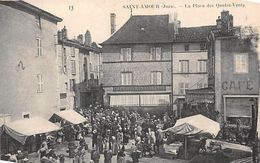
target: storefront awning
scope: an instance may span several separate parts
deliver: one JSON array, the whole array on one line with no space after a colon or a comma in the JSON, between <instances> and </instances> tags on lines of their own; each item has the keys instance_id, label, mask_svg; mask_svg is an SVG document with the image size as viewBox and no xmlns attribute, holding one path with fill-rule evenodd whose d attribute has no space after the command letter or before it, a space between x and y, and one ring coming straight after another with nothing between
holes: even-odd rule
<instances>
[{"instance_id":1,"label":"storefront awning","mask_svg":"<svg viewBox=\"0 0 260 163\"><path fill-rule=\"evenodd\" d=\"M2 127L2 131L6 132L5 133L13 138L19 142L23 144L25 144L27 137L30 136L39 134L48 133L54 131L60 130L61 128L54 124L40 117L34 117L32 118L19 120L4 124Z\"/></svg>"},{"instance_id":2,"label":"storefront awning","mask_svg":"<svg viewBox=\"0 0 260 163\"><path fill-rule=\"evenodd\" d=\"M60 117L60 118L65 120L72 124L74 124L74 125L82 123L87 121L88 120L81 115L75 111L71 109L69 110L60 111L56 113L55 112L53 116L57 116Z\"/></svg>"}]
</instances>

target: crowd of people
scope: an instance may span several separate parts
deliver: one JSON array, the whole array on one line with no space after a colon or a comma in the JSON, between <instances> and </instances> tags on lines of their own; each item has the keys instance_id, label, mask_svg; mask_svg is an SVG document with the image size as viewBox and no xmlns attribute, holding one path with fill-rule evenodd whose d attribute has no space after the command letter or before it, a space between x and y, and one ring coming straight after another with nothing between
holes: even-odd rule
<instances>
[{"instance_id":1,"label":"crowd of people","mask_svg":"<svg viewBox=\"0 0 260 163\"><path fill-rule=\"evenodd\" d=\"M118 163L125 163L125 145L129 143L129 140L134 140L131 144L131 148L130 155L134 162L138 162L138 157L151 157L155 154L159 154L163 152L163 141L164 135L162 131L163 130L172 126L175 124L175 118L170 116L166 113L160 117L156 115L151 115L148 113L142 115L135 111L124 110L108 108L103 108L99 106L92 106L84 111L79 111L91 120L92 128L92 146L93 150L92 155L92 159L95 163L99 161L99 154L104 154L105 159L107 163L111 162L112 156L117 156Z\"/></svg>"},{"instance_id":2,"label":"crowd of people","mask_svg":"<svg viewBox=\"0 0 260 163\"><path fill-rule=\"evenodd\" d=\"M37 151L39 154L40 162L45 163L51 162L56 163L61 163L66 162L63 154L58 155L55 151L56 144L62 144L67 141L67 153L70 158L73 159L74 163L82 163L88 161L84 159L90 145L92 146L90 156L91 154L91 161L95 163L99 163L101 154L104 154L104 163L111 163L113 157L116 157L118 163L122 163L126 162L126 155L129 155L132 159L134 163L138 162L140 157L151 157L156 154L159 154L163 152L163 141L164 135L162 131L163 130L172 126L175 124L175 119L166 113L162 116L154 115L150 115L149 113L141 114L136 111L131 111L123 109L118 109L107 107L105 108L98 105L83 109L76 110L89 121L85 123L77 125L67 124L62 121L59 122L62 127L62 130L58 131L54 134L48 135L43 134L39 136L41 140L39 145L37 145ZM26 162L27 157L19 157L21 151L11 154L10 153L9 161L16 162ZM85 140L85 136L91 136L92 140L92 144L88 145ZM125 147L128 143L131 147L130 151L126 152Z\"/></svg>"}]
</instances>

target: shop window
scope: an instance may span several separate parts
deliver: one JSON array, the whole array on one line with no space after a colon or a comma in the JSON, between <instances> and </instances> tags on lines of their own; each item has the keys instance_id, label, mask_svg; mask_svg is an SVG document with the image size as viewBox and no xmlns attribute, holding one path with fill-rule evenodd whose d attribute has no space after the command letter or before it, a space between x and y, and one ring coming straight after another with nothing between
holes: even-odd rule
<instances>
[{"instance_id":1,"label":"shop window","mask_svg":"<svg viewBox=\"0 0 260 163\"><path fill-rule=\"evenodd\" d=\"M110 105L113 106L139 106L139 95L111 95L110 98Z\"/></svg>"},{"instance_id":2,"label":"shop window","mask_svg":"<svg viewBox=\"0 0 260 163\"><path fill-rule=\"evenodd\" d=\"M141 102L141 106L153 106L168 105L170 104L170 96L168 95L140 95Z\"/></svg>"}]
</instances>

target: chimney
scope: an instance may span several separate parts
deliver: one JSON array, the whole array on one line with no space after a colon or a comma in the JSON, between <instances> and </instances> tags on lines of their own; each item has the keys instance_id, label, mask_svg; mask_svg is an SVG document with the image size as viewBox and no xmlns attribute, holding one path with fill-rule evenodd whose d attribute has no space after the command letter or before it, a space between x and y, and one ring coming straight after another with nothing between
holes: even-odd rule
<instances>
[{"instance_id":1,"label":"chimney","mask_svg":"<svg viewBox=\"0 0 260 163\"><path fill-rule=\"evenodd\" d=\"M62 40L63 36L62 38L62 31L58 30L58 40Z\"/></svg>"},{"instance_id":2,"label":"chimney","mask_svg":"<svg viewBox=\"0 0 260 163\"><path fill-rule=\"evenodd\" d=\"M230 28L233 28L233 15L230 14L229 19L230 24Z\"/></svg>"},{"instance_id":3,"label":"chimney","mask_svg":"<svg viewBox=\"0 0 260 163\"><path fill-rule=\"evenodd\" d=\"M229 15L229 11L227 11L223 10L221 13L221 17L218 17L217 21L216 19L217 29L221 29L222 32L227 32L231 29L233 28L233 17L230 13Z\"/></svg>"},{"instance_id":4,"label":"chimney","mask_svg":"<svg viewBox=\"0 0 260 163\"><path fill-rule=\"evenodd\" d=\"M67 39L68 38L67 35L67 30L65 25L64 28L62 30L62 39Z\"/></svg>"},{"instance_id":5,"label":"chimney","mask_svg":"<svg viewBox=\"0 0 260 163\"><path fill-rule=\"evenodd\" d=\"M177 18L177 15L178 17L177 12L173 12L175 13L171 13L167 14L169 15L169 22L168 22L169 24L169 28L170 32L174 37L179 33L178 31L181 25L181 20L180 22Z\"/></svg>"},{"instance_id":6,"label":"chimney","mask_svg":"<svg viewBox=\"0 0 260 163\"><path fill-rule=\"evenodd\" d=\"M181 26L181 21L177 20L175 20L174 23L174 33L175 35L179 34L178 30Z\"/></svg>"},{"instance_id":7,"label":"chimney","mask_svg":"<svg viewBox=\"0 0 260 163\"><path fill-rule=\"evenodd\" d=\"M77 36L77 39L80 44L83 44L83 35L81 34Z\"/></svg>"},{"instance_id":8,"label":"chimney","mask_svg":"<svg viewBox=\"0 0 260 163\"><path fill-rule=\"evenodd\" d=\"M111 34L113 34L116 30L116 14L115 13L111 13L110 16L111 30Z\"/></svg>"},{"instance_id":9,"label":"chimney","mask_svg":"<svg viewBox=\"0 0 260 163\"><path fill-rule=\"evenodd\" d=\"M219 15L217 20L216 18L216 21L217 29L221 29L222 23L220 16Z\"/></svg>"},{"instance_id":10,"label":"chimney","mask_svg":"<svg viewBox=\"0 0 260 163\"><path fill-rule=\"evenodd\" d=\"M88 29L85 34L85 40L84 45L86 45L90 46L92 42L91 35Z\"/></svg>"}]
</instances>

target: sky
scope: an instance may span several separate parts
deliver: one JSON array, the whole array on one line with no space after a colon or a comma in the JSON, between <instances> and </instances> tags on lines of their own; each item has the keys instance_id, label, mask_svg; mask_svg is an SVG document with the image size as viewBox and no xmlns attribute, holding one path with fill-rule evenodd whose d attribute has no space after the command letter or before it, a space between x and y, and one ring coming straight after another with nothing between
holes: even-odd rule
<instances>
[{"instance_id":1,"label":"sky","mask_svg":"<svg viewBox=\"0 0 260 163\"><path fill-rule=\"evenodd\" d=\"M247 1L243 0L193 0L192 2L189 0L54 0L23 0L29 3L49 12L63 19L63 21L58 24L58 29L62 29L64 25L68 30L69 39L72 39L78 35L83 34L88 30L90 31L92 37L92 41L99 43L101 43L110 37L110 13L116 13L116 29L118 29L130 18L131 12L130 7L132 7L132 15L151 15L172 14L176 12L178 16L177 17L181 22L181 27L199 26L208 25L215 25L216 20L222 10L229 10L234 17L234 26L246 26L250 25L255 26L260 26L260 18L259 20L260 12L260 0L251 0ZM146 8L142 7L146 4ZM159 5L159 8L154 7Z\"/></svg>"}]
</instances>

